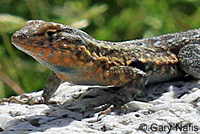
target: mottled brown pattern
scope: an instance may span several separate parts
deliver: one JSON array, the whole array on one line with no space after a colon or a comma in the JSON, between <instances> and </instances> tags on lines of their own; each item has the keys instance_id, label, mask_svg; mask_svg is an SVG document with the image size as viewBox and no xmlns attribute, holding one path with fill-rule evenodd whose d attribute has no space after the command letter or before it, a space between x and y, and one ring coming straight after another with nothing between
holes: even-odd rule
<instances>
[{"instance_id":1,"label":"mottled brown pattern","mask_svg":"<svg viewBox=\"0 0 200 134\"><path fill-rule=\"evenodd\" d=\"M183 32L163 35L161 36L150 38L120 42L99 41L93 38L83 31L64 25L52 22L47 22L40 20L27 21L27 24L20 30L13 34L12 39L13 44L19 49L30 55L38 61L46 66L56 73L58 77L64 81L67 81L76 84L101 85L107 86L112 85L120 87L133 86L136 88L144 87L148 83L152 83L169 80L182 77L187 73L197 78L200 78L200 62L199 64L200 54L200 29ZM52 95L55 90L46 88L46 92L53 92L49 94ZM49 100L49 96L43 95L45 99ZM188 44L193 49L187 50ZM181 53L178 52L181 48Z\"/></svg>"}]
</instances>

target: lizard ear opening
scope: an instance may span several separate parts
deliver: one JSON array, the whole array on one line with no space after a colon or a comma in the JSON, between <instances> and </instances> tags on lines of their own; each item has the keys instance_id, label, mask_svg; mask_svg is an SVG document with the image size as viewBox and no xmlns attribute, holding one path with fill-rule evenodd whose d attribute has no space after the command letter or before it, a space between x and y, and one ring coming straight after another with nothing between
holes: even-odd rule
<instances>
[{"instance_id":1,"label":"lizard ear opening","mask_svg":"<svg viewBox=\"0 0 200 134\"><path fill-rule=\"evenodd\" d=\"M146 64L141 62L142 61L132 61L129 65L129 66L138 68L139 69L145 72L147 70L145 68Z\"/></svg>"}]
</instances>

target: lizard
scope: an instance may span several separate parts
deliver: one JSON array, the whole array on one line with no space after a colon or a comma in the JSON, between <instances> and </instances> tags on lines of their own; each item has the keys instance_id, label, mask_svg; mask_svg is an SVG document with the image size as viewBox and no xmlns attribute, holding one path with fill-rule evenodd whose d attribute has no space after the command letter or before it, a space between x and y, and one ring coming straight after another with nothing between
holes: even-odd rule
<instances>
[{"instance_id":1,"label":"lizard","mask_svg":"<svg viewBox=\"0 0 200 134\"><path fill-rule=\"evenodd\" d=\"M186 75L190 75L198 79L200 78L200 29L189 30L184 32L172 33L150 38L139 39L119 42L103 41L95 39L85 32L75 28L54 22L46 22L42 20L30 20L25 24L21 30L15 32L12 36L12 42L15 47L31 56L45 66L52 70L52 72L45 86L42 96L46 104L48 102L62 81L66 81L75 84L83 85L84 84L89 85L112 86L121 88L134 90L134 94L137 95L147 84L161 82L175 79L183 77Z\"/></svg>"}]
</instances>

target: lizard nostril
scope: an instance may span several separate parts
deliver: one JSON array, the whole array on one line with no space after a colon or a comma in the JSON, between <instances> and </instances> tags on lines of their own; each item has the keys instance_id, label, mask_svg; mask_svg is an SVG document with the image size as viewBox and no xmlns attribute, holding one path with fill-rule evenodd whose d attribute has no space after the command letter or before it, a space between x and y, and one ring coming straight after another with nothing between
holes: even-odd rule
<instances>
[{"instance_id":1,"label":"lizard nostril","mask_svg":"<svg viewBox=\"0 0 200 134\"><path fill-rule=\"evenodd\" d=\"M22 32L19 36L22 38L28 37L27 36L27 35L23 33Z\"/></svg>"},{"instance_id":2,"label":"lizard nostril","mask_svg":"<svg viewBox=\"0 0 200 134\"><path fill-rule=\"evenodd\" d=\"M12 42L16 42L24 40L28 37L27 36L25 33L20 33L22 32L18 31L17 32L13 34L11 40L12 38Z\"/></svg>"}]
</instances>

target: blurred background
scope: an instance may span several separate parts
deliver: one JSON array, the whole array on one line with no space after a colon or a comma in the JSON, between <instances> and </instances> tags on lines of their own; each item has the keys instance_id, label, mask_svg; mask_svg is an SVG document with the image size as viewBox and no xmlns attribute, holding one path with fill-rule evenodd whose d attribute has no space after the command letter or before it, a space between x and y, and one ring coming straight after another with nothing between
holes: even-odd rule
<instances>
[{"instance_id":1,"label":"blurred background","mask_svg":"<svg viewBox=\"0 0 200 134\"><path fill-rule=\"evenodd\" d=\"M183 31L200 27L200 0L123 0L118 0L114 1L108 0L37 0L0 0L0 98L7 97L25 92L30 92L40 90L44 87L44 84L50 72L51 71L34 60L34 59L17 49L11 44L10 37L14 32L22 27L27 20L35 19L39 19L61 23L81 29L88 33L95 38L101 40L120 41L154 36L174 32Z\"/></svg>"}]
</instances>

